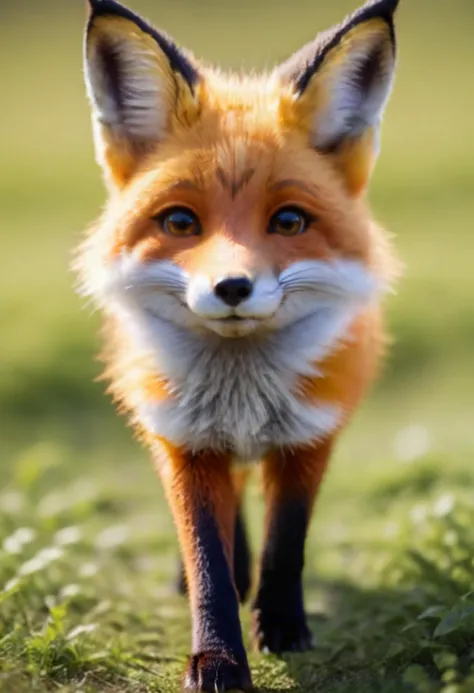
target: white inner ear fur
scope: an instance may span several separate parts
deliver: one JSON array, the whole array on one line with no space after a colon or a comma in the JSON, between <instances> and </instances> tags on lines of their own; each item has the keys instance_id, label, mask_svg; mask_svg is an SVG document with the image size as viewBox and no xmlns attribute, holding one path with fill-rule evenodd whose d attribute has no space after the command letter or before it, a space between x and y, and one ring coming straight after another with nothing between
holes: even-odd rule
<instances>
[{"instance_id":1,"label":"white inner ear fur","mask_svg":"<svg viewBox=\"0 0 474 693\"><path fill-rule=\"evenodd\" d=\"M99 123L112 129L117 135L142 140L159 138L166 127L167 115L165 92L166 86L161 83L158 56L151 47L136 41L118 37L107 37L106 49L116 62L118 71L118 86L113 84L113 78L117 79L117 75L109 75L107 65L101 57L100 46L93 46L88 52L85 69L87 90L92 106L95 118Z\"/></svg>"},{"instance_id":2,"label":"white inner ear fur","mask_svg":"<svg viewBox=\"0 0 474 693\"><path fill-rule=\"evenodd\" d=\"M319 148L328 148L348 136L358 136L369 128L379 126L392 87L394 68L394 58L383 55L375 75L367 90L362 89L359 83L358 77L377 45L373 43L355 46L347 55L338 68L333 68L327 77L322 78L328 80L324 87L327 92L327 105L318 112L314 131L314 145Z\"/></svg>"}]
</instances>

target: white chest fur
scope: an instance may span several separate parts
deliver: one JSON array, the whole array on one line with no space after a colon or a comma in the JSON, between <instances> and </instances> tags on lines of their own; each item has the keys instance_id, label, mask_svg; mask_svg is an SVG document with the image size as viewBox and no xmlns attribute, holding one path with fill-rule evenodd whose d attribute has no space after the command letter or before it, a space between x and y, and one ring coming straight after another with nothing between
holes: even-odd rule
<instances>
[{"instance_id":1,"label":"white chest fur","mask_svg":"<svg viewBox=\"0 0 474 693\"><path fill-rule=\"evenodd\" d=\"M149 322L138 329L138 324L135 320L134 334L148 351L152 350L158 372L166 378L170 397L161 402L141 399L136 408L137 418L146 429L175 443L196 451L204 449L227 450L238 460L257 460L269 447L304 444L323 438L337 427L341 419L341 412L336 403L330 404L315 401L305 402L297 395L297 380L303 374L323 377L308 361L308 339L312 331L307 324L303 335L298 328L289 329L281 335L256 341L199 338L169 323L158 321L149 316Z\"/></svg>"},{"instance_id":2,"label":"white chest fur","mask_svg":"<svg viewBox=\"0 0 474 693\"><path fill-rule=\"evenodd\" d=\"M170 398L162 403L145 402L139 409L139 418L148 430L164 436L175 443L196 450L207 448L231 451L235 457L245 460L257 458L268 448L274 446L303 444L322 437L333 430L338 425L340 412L337 407L313 403L303 403L293 393L296 373L280 363L275 349L254 346L232 345L232 348L203 350L194 357L183 380L173 379Z\"/></svg>"}]
</instances>

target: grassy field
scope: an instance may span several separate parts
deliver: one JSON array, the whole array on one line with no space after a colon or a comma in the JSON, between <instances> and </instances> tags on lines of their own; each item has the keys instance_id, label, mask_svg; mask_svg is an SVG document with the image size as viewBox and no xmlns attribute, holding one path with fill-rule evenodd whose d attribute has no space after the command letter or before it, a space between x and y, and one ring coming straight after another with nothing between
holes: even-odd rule
<instances>
[{"instance_id":1,"label":"grassy field","mask_svg":"<svg viewBox=\"0 0 474 693\"><path fill-rule=\"evenodd\" d=\"M0 692L176 692L189 645L189 620L185 601L172 593L176 553L174 531L159 485L145 456L94 381L100 369L95 360L97 318L89 315L75 295L67 264L81 231L100 209L104 195L94 161L81 75L82 4L50 1L32 8L20 3L3 8L0 39L4 104L0 140L0 226L3 262L0 274L0 420L2 456L0 470L0 632ZM384 126L382 153L370 195L377 218L393 231L407 270L397 296L390 299L387 316L396 341L383 376L340 445L317 508L307 549L306 596L317 648L311 655L278 658L252 655L251 664L258 690L339 693L470 693L474 690L474 473L474 392L473 225L474 136L471 50L474 14L471 0L402 0L399 19L400 61L396 88ZM182 2L136 0L134 4L204 58L230 67L271 65L354 6L350 0L328 3L254 2ZM256 482L250 489L247 508L255 554L260 543L263 509ZM241 613L248 632L248 608Z\"/></svg>"}]
</instances>

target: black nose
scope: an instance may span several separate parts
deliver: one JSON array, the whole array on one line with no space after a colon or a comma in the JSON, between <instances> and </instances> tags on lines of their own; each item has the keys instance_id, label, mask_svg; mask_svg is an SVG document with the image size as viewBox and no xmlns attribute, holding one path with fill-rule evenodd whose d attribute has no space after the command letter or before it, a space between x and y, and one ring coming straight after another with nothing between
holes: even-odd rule
<instances>
[{"instance_id":1,"label":"black nose","mask_svg":"<svg viewBox=\"0 0 474 693\"><path fill-rule=\"evenodd\" d=\"M250 296L252 292L253 287L252 283L246 276L222 279L216 283L214 289L216 295L229 306L234 307L238 305Z\"/></svg>"}]
</instances>

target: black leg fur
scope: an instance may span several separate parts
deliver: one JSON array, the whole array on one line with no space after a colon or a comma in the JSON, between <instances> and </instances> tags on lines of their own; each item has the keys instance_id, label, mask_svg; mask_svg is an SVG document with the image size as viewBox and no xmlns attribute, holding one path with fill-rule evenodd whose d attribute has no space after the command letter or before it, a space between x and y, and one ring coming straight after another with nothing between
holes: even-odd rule
<instances>
[{"instance_id":1,"label":"black leg fur","mask_svg":"<svg viewBox=\"0 0 474 693\"><path fill-rule=\"evenodd\" d=\"M249 692L252 688L251 676L242 637L237 596L215 519L207 508L201 508L195 522L195 528L197 540L197 563L199 569L195 577L195 597L193 607L193 654L189 662L184 681L184 690L212 693L216 691L236 691Z\"/></svg>"},{"instance_id":2,"label":"black leg fur","mask_svg":"<svg viewBox=\"0 0 474 693\"><path fill-rule=\"evenodd\" d=\"M234 579L240 602L245 603L251 586L251 557L244 518L241 507L237 511L234 544ZM187 595L187 588L186 579L183 561L180 556L176 581L176 591L182 595Z\"/></svg>"},{"instance_id":3,"label":"black leg fur","mask_svg":"<svg viewBox=\"0 0 474 693\"><path fill-rule=\"evenodd\" d=\"M258 591L253 606L253 626L256 643L259 649L277 653L288 651L304 651L312 647L312 637L306 621L303 600L302 575L304 560L304 547L309 517L307 505L303 500L293 499L276 508L270 523L263 553Z\"/></svg>"}]
</instances>

